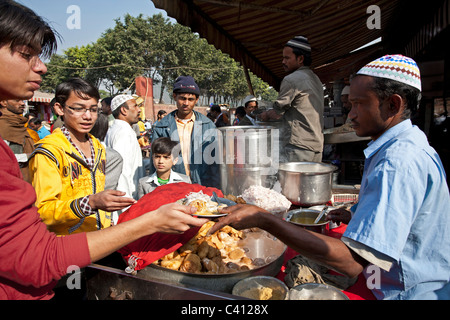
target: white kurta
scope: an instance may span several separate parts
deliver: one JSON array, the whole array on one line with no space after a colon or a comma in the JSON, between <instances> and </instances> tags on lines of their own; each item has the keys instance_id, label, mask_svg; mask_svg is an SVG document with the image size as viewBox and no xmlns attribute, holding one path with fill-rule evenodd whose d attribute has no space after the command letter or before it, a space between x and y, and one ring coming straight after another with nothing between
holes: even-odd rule
<instances>
[{"instance_id":1,"label":"white kurta","mask_svg":"<svg viewBox=\"0 0 450 320\"><path fill-rule=\"evenodd\" d=\"M127 122L122 120L116 119L113 124L108 130L105 140L105 144L120 153L123 159L123 165L122 172L119 178L117 189L127 193L127 196L132 197L137 200L138 196L137 188L139 179L145 176L145 171L142 160L142 153L135 132Z\"/></svg>"}]
</instances>

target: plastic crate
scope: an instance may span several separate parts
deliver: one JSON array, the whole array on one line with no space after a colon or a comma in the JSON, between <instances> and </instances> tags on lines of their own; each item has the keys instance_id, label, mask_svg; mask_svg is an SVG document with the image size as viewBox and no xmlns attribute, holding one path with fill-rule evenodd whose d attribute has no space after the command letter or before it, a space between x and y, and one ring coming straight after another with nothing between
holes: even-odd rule
<instances>
[{"instance_id":1,"label":"plastic crate","mask_svg":"<svg viewBox=\"0 0 450 320\"><path fill-rule=\"evenodd\" d=\"M331 199L332 205L338 204L357 203L358 201L358 194L333 194Z\"/></svg>"}]
</instances>

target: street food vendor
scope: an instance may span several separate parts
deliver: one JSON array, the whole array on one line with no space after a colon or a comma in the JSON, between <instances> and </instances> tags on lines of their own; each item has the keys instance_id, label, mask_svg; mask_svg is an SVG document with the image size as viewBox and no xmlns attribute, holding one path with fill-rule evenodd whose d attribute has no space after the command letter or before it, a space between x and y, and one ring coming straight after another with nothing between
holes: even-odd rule
<instances>
[{"instance_id":1,"label":"street food vendor","mask_svg":"<svg viewBox=\"0 0 450 320\"><path fill-rule=\"evenodd\" d=\"M351 80L349 100L353 104L348 116L357 135L371 137L372 141L364 151L366 159L358 203L352 207L350 212L341 209L330 212L328 219L349 223L341 240L306 230L276 217L256 206L239 205L222 210L230 213L211 229L211 233L227 224L237 229L256 227L264 229L304 256L326 265L342 274L353 278L363 272L367 279L378 277L369 287L377 299L450 299L450 196L442 163L436 151L430 146L424 133L411 123L410 116L418 107L421 89L420 72L414 60L400 55L387 55L367 64Z\"/></svg>"},{"instance_id":2,"label":"street food vendor","mask_svg":"<svg viewBox=\"0 0 450 320\"><path fill-rule=\"evenodd\" d=\"M284 150L280 156L281 162L292 162L305 161L322 162L323 145L324 139L323 132L324 122L323 118L324 106L324 99L323 86L317 75L311 70L310 66L312 62L311 51L311 46L307 38L302 36L296 36L285 44L283 51L283 57L282 62L284 70L288 75L282 80L278 97L272 108L259 115L262 121L277 120L282 118L282 131L279 136L283 138L280 142L280 150Z\"/></svg>"}]
</instances>

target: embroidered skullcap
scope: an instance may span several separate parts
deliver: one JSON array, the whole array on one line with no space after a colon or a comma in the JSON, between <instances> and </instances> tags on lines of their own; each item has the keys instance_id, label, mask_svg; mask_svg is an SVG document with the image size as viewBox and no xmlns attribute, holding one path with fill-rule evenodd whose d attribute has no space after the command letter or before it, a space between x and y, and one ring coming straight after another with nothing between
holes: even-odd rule
<instances>
[{"instance_id":1,"label":"embroidered skullcap","mask_svg":"<svg viewBox=\"0 0 450 320\"><path fill-rule=\"evenodd\" d=\"M420 71L415 61L408 57L401 55L386 55L373 61L366 65L357 72L357 74L390 79L407 84L420 90L421 92L421 82Z\"/></svg>"},{"instance_id":2,"label":"embroidered skullcap","mask_svg":"<svg viewBox=\"0 0 450 320\"><path fill-rule=\"evenodd\" d=\"M311 52L311 47L309 43L307 38L303 36L295 36L295 37L287 42L286 45L287 46L298 48L308 52Z\"/></svg>"},{"instance_id":3,"label":"embroidered skullcap","mask_svg":"<svg viewBox=\"0 0 450 320\"><path fill-rule=\"evenodd\" d=\"M122 94L114 97L111 102L111 111L113 112L120 106L125 102L134 99L133 96L124 94Z\"/></svg>"}]
</instances>

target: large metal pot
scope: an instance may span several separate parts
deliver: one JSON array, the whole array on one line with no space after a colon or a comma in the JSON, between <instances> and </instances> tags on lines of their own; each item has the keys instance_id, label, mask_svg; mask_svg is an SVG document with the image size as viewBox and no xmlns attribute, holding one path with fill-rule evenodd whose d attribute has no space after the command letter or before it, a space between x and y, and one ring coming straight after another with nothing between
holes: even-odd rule
<instances>
[{"instance_id":1,"label":"large metal pot","mask_svg":"<svg viewBox=\"0 0 450 320\"><path fill-rule=\"evenodd\" d=\"M250 259L258 258L265 259L266 263L265 265L250 270L224 274L190 273L168 269L153 264L139 271L137 276L149 280L154 279L187 286L188 287L231 293L234 285L239 281L248 277L257 275L276 276L281 269L284 259L284 254L286 250L286 245L266 232L262 231L259 232L252 232L248 233L246 239L242 240L239 246L248 250L246 254Z\"/></svg>"},{"instance_id":2,"label":"large metal pot","mask_svg":"<svg viewBox=\"0 0 450 320\"><path fill-rule=\"evenodd\" d=\"M232 194L237 196L241 194L250 186L255 185L271 188L275 182L278 165L279 150L278 145L278 130L270 126L226 126L218 128L219 153L221 181L221 189L224 194Z\"/></svg>"},{"instance_id":3,"label":"large metal pot","mask_svg":"<svg viewBox=\"0 0 450 320\"><path fill-rule=\"evenodd\" d=\"M333 172L338 169L336 166L324 163L306 162L289 162L280 164L278 172L278 177L281 187L283 195L295 205L306 207L315 205L324 204L330 200L332 195L332 186Z\"/></svg>"}]
</instances>

